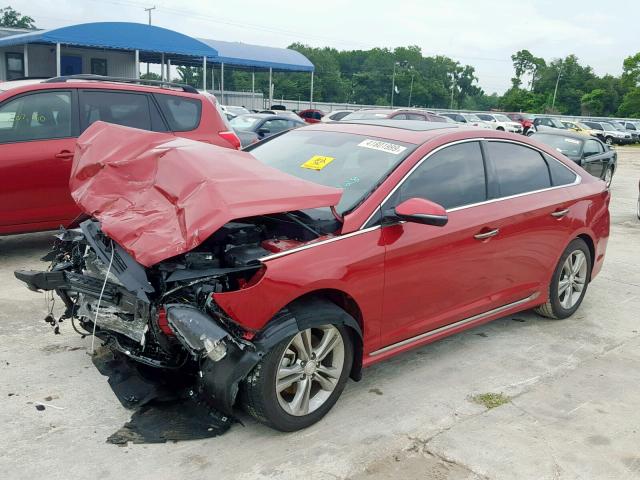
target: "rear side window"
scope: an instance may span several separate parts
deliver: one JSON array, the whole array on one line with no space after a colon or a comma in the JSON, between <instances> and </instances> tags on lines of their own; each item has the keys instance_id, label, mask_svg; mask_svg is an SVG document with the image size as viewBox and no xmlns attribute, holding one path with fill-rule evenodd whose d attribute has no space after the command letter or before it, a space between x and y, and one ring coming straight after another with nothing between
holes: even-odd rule
<instances>
[{"instance_id":1,"label":"rear side window","mask_svg":"<svg viewBox=\"0 0 640 480\"><path fill-rule=\"evenodd\" d=\"M160 94L156 94L155 97L169 125L170 130L176 132L193 130L197 128L200 122L202 106L201 101L197 99L190 98L172 95Z\"/></svg>"},{"instance_id":2,"label":"rear side window","mask_svg":"<svg viewBox=\"0 0 640 480\"><path fill-rule=\"evenodd\" d=\"M424 198L437 203L448 209L485 201L487 197L485 170L479 142L468 142L447 147L439 151L428 158L407 178L398 190L392 204L396 205L410 198Z\"/></svg>"},{"instance_id":3,"label":"rear side window","mask_svg":"<svg viewBox=\"0 0 640 480\"><path fill-rule=\"evenodd\" d=\"M541 154L535 150L521 145L503 142L488 142L488 154L495 168L501 196L509 196L549 188L551 184L549 169Z\"/></svg>"},{"instance_id":4,"label":"rear side window","mask_svg":"<svg viewBox=\"0 0 640 480\"><path fill-rule=\"evenodd\" d=\"M96 121L102 121L125 126L147 130L153 130L152 113L152 107L155 112L155 106L150 102L150 98L145 94L96 90L82 90L80 94L80 106L82 131Z\"/></svg>"},{"instance_id":5,"label":"rear side window","mask_svg":"<svg viewBox=\"0 0 640 480\"><path fill-rule=\"evenodd\" d=\"M576 179L577 175L571 170L563 164L557 160L545 154L545 158L547 162L551 176L553 186L557 186L568 185L574 183Z\"/></svg>"},{"instance_id":6,"label":"rear side window","mask_svg":"<svg viewBox=\"0 0 640 480\"><path fill-rule=\"evenodd\" d=\"M72 137L71 114L71 93L67 91L51 91L24 95L9 101L0 107L0 143L4 143L28 141Z\"/></svg>"}]
</instances>

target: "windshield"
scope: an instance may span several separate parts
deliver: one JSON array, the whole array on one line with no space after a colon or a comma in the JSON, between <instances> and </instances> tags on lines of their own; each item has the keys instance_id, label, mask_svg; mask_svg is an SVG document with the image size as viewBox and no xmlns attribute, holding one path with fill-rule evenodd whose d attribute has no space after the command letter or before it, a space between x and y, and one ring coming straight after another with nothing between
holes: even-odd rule
<instances>
[{"instance_id":1,"label":"windshield","mask_svg":"<svg viewBox=\"0 0 640 480\"><path fill-rule=\"evenodd\" d=\"M582 141L577 139L561 135L557 135L541 133L535 133L533 138L555 149L565 155L571 157L580 157L580 153L582 149Z\"/></svg>"},{"instance_id":2,"label":"windshield","mask_svg":"<svg viewBox=\"0 0 640 480\"><path fill-rule=\"evenodd\" d=\"M354 112L346 116L343 120L369 120L374 119L387 118L388 114L384 112Z\"/></svg>"},{"instance_id":3,"label":"windshield","mask_svg":"<svg viewBox=\"0 0 640 480\"><path fill-rule=\"evenodd\" d=\"M512 120L505 115L499 114L494 115L495 119L501 122L512 122Z\"/></svg>"},{"instance_id":4,"label":"windshield","mask_svg":"<svg viewBox=\"0 0 640 480\"><path fill-rule=\"evenodd\" d=\"M344 194L335 209L342 215L359 205L416 147L412 144L360 135L325 131L307 131L300 129L275 137L248 150L261 162L291 175L323 185L344 189Z\"/></svg>"},{"instance_id":5,"label":"windshield","mask_svg":"<svg viewBox=\"0 0 640 480\"><path fill-rule=\"evenodd\" d=\"M260 117L256 117L249 115L242 115L232 119L230 122L231 126L235 129L248 131L252 130L255 125L260 122L261 118Z\"/></svg>"}]
</instances>

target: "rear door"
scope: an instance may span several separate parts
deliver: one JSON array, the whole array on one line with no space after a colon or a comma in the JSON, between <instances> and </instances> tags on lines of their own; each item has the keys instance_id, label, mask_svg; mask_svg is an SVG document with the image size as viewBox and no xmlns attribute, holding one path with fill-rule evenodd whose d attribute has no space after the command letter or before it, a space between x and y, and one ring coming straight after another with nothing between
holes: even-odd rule
<instances>
[{"instance_id":1,"label":"rear door","mask_svg":"<svg viewBox=\"0 0 640 480\"><path fill-rule=\"evenodd\" d=\"M604 169L608 163L608 156L603 144L597 140L591 139L587 139L584 144L583 151L583 160L582 167L595 177L602 178Z\"/></svg>"},{"instance_id":2,"label":"rear door","mask_svg":"<svg viewBox=\"0 0 640 480\"><path fill-rule=\"evenodd\" d=\"M78 130L76 97L74 89L53 89L36 91L19 95L8 99L0 105L0 233L9 233L47 228L72 220L80 211L69 194L68 184Z\"/></svg>"},{"instance_id":3,"label":"rear door","mask_svg":"<svg viewBox=\"0 0 640 480\"><path fill-rule=\"evenodd\" d=\"M560 162L532 148L517 142L492 140L485 143L486 147L489 181L497 185L497 191L490 205L502 216L496 224L498 231L493 240L491 253L491 276L494 287L493 298L501 305L509 304L545 292L553 269L573 230L571 223L571 208L575 202L568 188L562 187L574 183L577 179L576 174Z\"/></svg>"}]
</instances>

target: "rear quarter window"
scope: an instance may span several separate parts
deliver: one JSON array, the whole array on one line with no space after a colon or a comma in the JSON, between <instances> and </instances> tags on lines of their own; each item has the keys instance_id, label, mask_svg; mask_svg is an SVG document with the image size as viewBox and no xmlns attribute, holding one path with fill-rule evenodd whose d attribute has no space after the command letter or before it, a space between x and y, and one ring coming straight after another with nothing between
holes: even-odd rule
<instances>
[{"instance_id":1,"label":"rear quarter window","mask_svg":"<svg viewBox=\"0 0 640 480\"><path fill-rule=\"evenodd\" d=\"M548 155L544 155L548 165L551 176L553 186L569 185L575 182L577 177L576 173L574 172L559 161Z\"/></svg>"},{"instance_id":2,"label":"rear quarter window","mask_svg":"<svg viewBox=\"0 0 640 480\"><path fill-rule=\"evenodd\" d=\"M551 181L549 169L545 160L539 152L531 148L518 144L490 141L488 145L488 155L495 168L500 190L500 198L539 190L551 187Z\"/></svg>"},{"instance_id":3,"label":"rear quarter window","mask_svg":"<svg viewBox=\"0 0 640 480\"><path fill-rule=\"evenodd\" d=\"M202 107L201 101L197 99L173 95L163 94L155 94L155 97L166 120L170 130L176 132L193 130L197 128L200 122Z\"/></svg>"}]
</instances>

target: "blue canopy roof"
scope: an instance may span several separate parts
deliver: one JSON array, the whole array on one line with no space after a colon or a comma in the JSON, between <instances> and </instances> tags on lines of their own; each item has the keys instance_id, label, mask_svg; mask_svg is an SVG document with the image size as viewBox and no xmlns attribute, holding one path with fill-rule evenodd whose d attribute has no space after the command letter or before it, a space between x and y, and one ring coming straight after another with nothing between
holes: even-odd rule
<instances>
[{"instance_id":1,"label":"blue canopy roof","mask_svg":"<svg viewBox=\"0 0 640 480\"><path fill-rule=\"evenodd\" d=\"M144 24L124 22L96 22L76 25L15 35L0 39L0 47L30 43L62 44L88 47L148 52L182 55L190 57L202 57L215 58L219 54L214 48L194 38L168 29Z\"/></svg>"},{"instance_id":2,"label":"blue canopy roof","mask_svg":"<svg viewBox=\"0 0 640 480\"><path fill-rule=\"evenodd\" d=\"M198 39L164 28L145 24L125 22L98 22L81 24L46 30L40 30L8 36L0 39L0 47L35 43L72 45L82 47L123 50L129 51L140 50L140 61L158 63L163 53L176 64L200 64L203 57L207 57L208 62L219 63L248 68L299 71L314 71L314 66L305 56L293 50L206 39Z\"/></svg>"},{"instance_id":3,"label":"blue canopy roof","mask_svg":"<svg viewBox=\"0 0 640 480\"><path fill-rule=\"evenodd\" d=\"M223 63L231 65L266 69L271 68L275 70L304 71L314 71L314 65L302 54L294 50L289 49L261 46L236 42L231 42L208 39L199 39L205 44L218 51L218 57L210 60L219 63Z\"/></svg>"}]
</instances>

